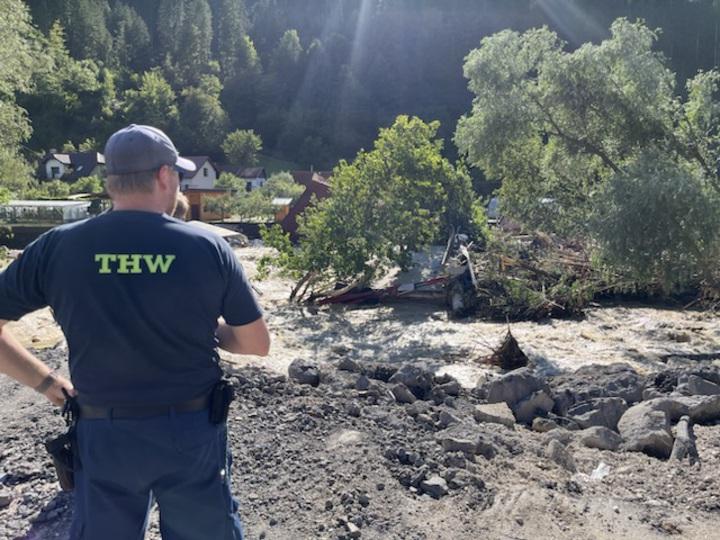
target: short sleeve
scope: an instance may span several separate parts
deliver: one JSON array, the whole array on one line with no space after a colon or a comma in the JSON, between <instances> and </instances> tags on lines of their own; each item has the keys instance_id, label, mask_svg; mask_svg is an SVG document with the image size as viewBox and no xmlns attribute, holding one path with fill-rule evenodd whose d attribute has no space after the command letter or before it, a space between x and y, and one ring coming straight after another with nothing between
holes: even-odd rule
<instances>
[{"instance_id":1,"label":"short sleeve","mask_svg":"<svg viewBox=\"0 0 720 540\"><path fill-rule=\"evenodd\" d=\"M222 257L227 271L225 292L222 305L222 315L227 324L234 326L242 326L253 322L262 317L262 311L250 284L240 263L229 246L223 242Z\"/></svg>"},{"instance_id":2,"label":"short sleeve","mask_svg":"<svg viewBox=\"0 0 720 540\"><path fill-rule=\"evenodd\" d=\"M29 313L47 305L43 279L46 260L44 255L48 236L43 235L25 249L23 253L6 268L0 275L0 320L17 320Z\"/></svg>"}]
</instances>

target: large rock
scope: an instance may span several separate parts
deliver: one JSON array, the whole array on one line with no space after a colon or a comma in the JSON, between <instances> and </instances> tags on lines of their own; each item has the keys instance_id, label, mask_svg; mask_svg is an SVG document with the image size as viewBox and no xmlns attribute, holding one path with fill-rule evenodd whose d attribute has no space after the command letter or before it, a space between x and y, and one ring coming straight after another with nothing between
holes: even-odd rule
<instances>
[{"instance_id":1,"label":"large rock","mask_svg":"<svg viewBox=\"0 0 720 540\"><path fill-rule=\"evenodd\" d=\"M720 395L720 385L714 383L696 375L691 374L685 378L680 380L676 390L678 393L692 396L699 395L703 396Z\"/></svg>"},{"instance_id":2,"label":"large rock","mask_svg":"<svg viewBox=\"0 0 720 540\"><path fill-rule=\"evenodd\" d=\"M495 457L497 450L490 437L476 426L465 424L456 424L436 434L436 440L442 445L444 452L462 452L467 455L482 455L488 459Z\"/></svg>"},{"instance_id":3,"label":"large rock","mask_svg":"<svg viewBox=\"0 0 720 540\"><path fill-rule=\"evenodd\" d=\"M578 439L580 443L587 447L604 450L617 450L620 446L622 442L622 438L615 432L603 426L594 426L583 430L578 433Z\"/></svg>"},{"instance_id":4,"label":"large rock","mask_svg":"<svg viewBox=\"0 0 720 540\"><path fill-rule=\"evenodd\" d=\"M415 396L410 390L407 386L401 383L397 383L390 389L395 399L399 403L406 403L410 404L415 402L417 398Z\"/></svg>"},{"instance_id":5,"label":"large rock","mask_svg":"<svg viewBox=\"0 0 720 540\"><path fill-rule=\"evenodd\" d=\"M300 359L295 359L288 367L288 374L289 378L294 380L301 384L305 384L313 386L318 386L320 382L320 372L318 366Z\"/></svg>"},{"instance_id":6,"label":"large rock","mask_svg":"<svg viewBox=\"0 0 720 540\"><path fill-rule=\"evenodd\" d=\"M565 374L554 377L549 380L555 399L555 412L561 416L566 416L568 411L573 405L596 398L616 397L621 398L629 404L641 401L646 380L627 364L621 363L607 365L594 365L584 366L570 374Z\"/></svg>"},{"instance_id":7,"label":"large rock","mask_svg":"<svg viewBox=\"0 0 720 540\"><path fill-rule=\"evenodd\" d=\"M421 366L410 364L404 365L389 378L389 383L400 383L406 386L417 398L424 399L429 393L431 389L433 381L433 375L431 371Z\"/></svg>"},{"instance_id":8,"label":"large rock","mask_svg":"<svg viewBox=\"0 0 720 540\"><path fill-rule=\"evenodd\" d=\"M504 425L513 429L515 422L515 418L511 410L506 403L502 402L501 403L485 404L477 405L474 410L473 414L476 420L481 423L495 423Z\"/></svg>"},{"instance_id":9,"label":"large rock","mask_svg":"<svg viewBox=\"0 0 720 540\"><path fill-rule=\"evenodd\" d=\"M628 408L624 399L617 397L609 398L596 398L585 401L572 406L567 412L567 416L577 422L581 428L585 429L593 426L603 426L609 429L613 430L617 429L617 424L619 420Z\"/></svg>"},{"instance_id":10,"label":"large rock","mask_svg":"<svg viewBox=\"0 0 720 540\"><path fill-rule=\"evenodd\" d=\"M513 406L513 412L517 421L526 424L530 424L535 417L545 415L553 409L554 405L554 400L550 395L548 390L542 389L533 393Z\"/></svg>"},{"instance_id":11,"label":"large rock","mask_svg":"<svg viewBox=\"0 0 720 540\"><path fill-rule=\"evenodd\" d=\"M426 480L423 480L420 484L421 490L436 499L440 498L448 493L448 487L446 481L438 475L434 475Z\"/></svg>"},{"instance_id":12,"label":"large rock","mask_svg":"<svg viewBox=\"0 0 720 540\"><path fill-rule=\"evenodd\" d=\"M487 383L485 387L486 394L486 398L489 403L495 403L504 402L511 407L536 392L542 390L549 390L547 383L542 379L534 374L529 368L521 368L508 373Z\"/></svg>"},{"instance_id":13,"label":"large rock","mask_svg":"<svg viewBox=\"0 0 720 540\"><path fill-rule=\"evenodd\" d=\"M572 455L562 443L557 440L551 439L546 448L545 454L547 458L553 461L567 470L573 473L577 472L576 464Z\"/></svg>"},{"instance_id":14,"label":"large rock","mask_svg":"<svg viewBox=\"0 0 720 540\"><path fill-rule=\"evenodd\" d=\"M639 451L655 457L666 458L670 456L673 445L673 439L670 429L670 423L669 419L674 410L675 404L664 398L658 398L633 406L627 410L618 423L618 429L624 441L624 448L630 451Z\"/></svg>"}]
</instances>

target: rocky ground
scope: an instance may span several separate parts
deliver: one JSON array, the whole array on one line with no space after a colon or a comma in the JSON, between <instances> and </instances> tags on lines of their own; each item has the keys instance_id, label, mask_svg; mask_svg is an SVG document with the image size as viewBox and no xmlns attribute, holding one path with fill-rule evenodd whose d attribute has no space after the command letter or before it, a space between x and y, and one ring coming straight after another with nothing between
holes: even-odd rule
<instances>
[{"instance_id":1,"label":"rocky ground","mask_svg":"<svg viewBox=\"0 0 720 540\"><path fill-rule=\"evenodd\" d=\"M339 538L400 539L575 539L716 538L720 516L720 369L717 364L720 325L713 314L642 307L596 307L584 320L515 324L512 331L530 358L530 367L505 373L480 361L505 333L506 325L450 320L434 305L403 305L366 309L312 309L287 306L283 300L290 284L277 280L258 284L275 338L272 356L261 361L227 355L223 360L239 391L230 416L231 443L235 459L233 480L248 538L286 539ZM42 441L63 429L62 418L31 391L0 377L0 538L66 538L73 497L59 492ZM51 366L65 366L66 348L46 311L12 325L17 334ZM699 459L668 457L683 439L683 425L691 425ZM238 251L252 276L257 252ZM155 521L147 538L160 538Z\"/></svg>"}]
</instances>

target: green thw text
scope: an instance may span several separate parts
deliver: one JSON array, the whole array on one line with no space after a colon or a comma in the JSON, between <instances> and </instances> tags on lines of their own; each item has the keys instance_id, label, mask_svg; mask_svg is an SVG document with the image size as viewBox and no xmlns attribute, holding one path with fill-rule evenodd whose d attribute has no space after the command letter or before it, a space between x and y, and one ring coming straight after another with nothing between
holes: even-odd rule
<instances>
[{"instance_id":1,"label":"green thw text","mask_svg":"<svg viewBox=\"0 0 720 540\"><path fill-rule=\"evenodd\" d=\"M159 273L166 274L169 270L171 265L175 259L175 255L128 254L95 254L95 262L99 264L98 274L141 274L147 272L152 274Z\"/></svg>"}]
</instances>

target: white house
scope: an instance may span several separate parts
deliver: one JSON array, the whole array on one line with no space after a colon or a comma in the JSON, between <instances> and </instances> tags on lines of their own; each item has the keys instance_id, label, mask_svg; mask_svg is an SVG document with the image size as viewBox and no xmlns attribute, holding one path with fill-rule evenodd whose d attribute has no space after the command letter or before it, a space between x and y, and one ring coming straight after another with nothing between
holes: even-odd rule
<instances>
[{"instance_id":1,"label":"white house","mask_svg":"<svg viewBox=\"0 0 720 540\"><path fill-rule=\"evenodd\" d=\"M209 156L189 156L186 158L192 160L196 167L195 173L186 173L180 183L181 190L194 189L213 189L218 178L219 174L219 170L210 160Z\"/></svg>"},{"instance_id":2,"label":"white house","mask_svg":"<svg viewBox=\"0 0 720 540\"><path fill-rule=\"evenodd\" d=\"M105 161L103 154L93 151L88 152L82 152L60 153L52 152L46 155L42 161L40 173L41 178L49 180L56 179L61 179L69 182L73 182L83 177L92 176L103 176Z\"/></svg>"},{"instance_id":3,"label":"white house","mask_svg":"<svg viewBox=\"0 0 720 540\"><path fill-rule=\"evenodd\" d=\"M267 179L265 168L259 167L255 167L253 168L243 168L238 172L238 176L246 181L246 191L249 192L263 186Z\"/></svg>"}]
</instances>

